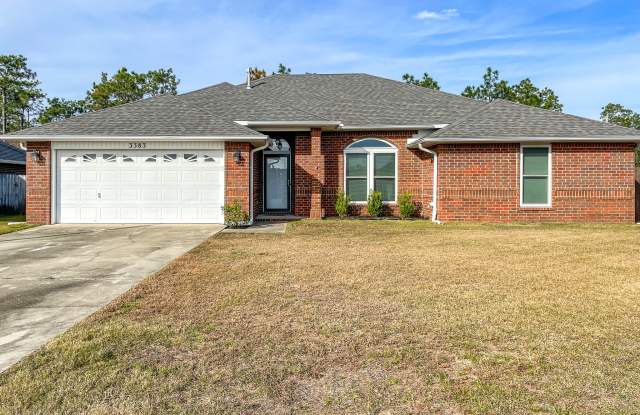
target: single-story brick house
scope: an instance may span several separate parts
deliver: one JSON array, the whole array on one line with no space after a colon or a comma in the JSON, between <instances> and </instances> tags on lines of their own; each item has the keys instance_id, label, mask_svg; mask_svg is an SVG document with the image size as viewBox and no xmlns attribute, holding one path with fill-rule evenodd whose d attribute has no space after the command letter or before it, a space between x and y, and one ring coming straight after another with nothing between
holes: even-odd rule
<instances>
[{"instance_id":1,"label":"single-story brick house","mask_svg":"<svg viewBox=\"0 0 640 415\"><path fill-rule=\"evenodd\" d=\"M390 214L397 214L397 195L409 191L420 208L420 216L446 221L586 221L631 223L635 220L634 151L640 140L640 131L499 100L488 103L364 74L315 75L272 75L246 85L220 84L176 96L159 96L18 132L14 138L27 140L27 218L30 223L222 223L221 205L238 200L253 218L263 214L284 214L315 218L334 215L335 194L344 190L350 195L354 214L364 213L363 204L372 188L382 193Z\"/></svg>"}]
</instances>

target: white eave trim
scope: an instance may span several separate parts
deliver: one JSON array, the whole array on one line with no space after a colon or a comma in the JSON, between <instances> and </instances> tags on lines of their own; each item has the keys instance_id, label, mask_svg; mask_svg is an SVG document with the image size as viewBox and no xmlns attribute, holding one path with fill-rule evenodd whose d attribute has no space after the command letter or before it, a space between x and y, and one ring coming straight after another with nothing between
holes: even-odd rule
<instances>
[{"instance_id":1,"label":"white eave trim","mask_svg":"<svg viewBox=\"0 0 640 415\"><path fill-rule=\"evenodd\" d=\"M28 141L240 141L244 142L246 141L267 140L268 136L264 135L234 136L109 136L75 135L57 135L39 136L20 135L13 138Z\"/></svg>"},{"instance_id":2,"label":"white eave trim","mask_svg":"<svg viewBox=\"0 0 640 415\"><path fill-rule=\"evenodd\" d=\"M427 130L440 129L445 127L450 124L439 124L417 125L393 125L382 124L378 125L344 125L339 129L347 131L378 130Z\"/></svg>"},{"instance_id":3,"label":"white eave trim","mask_svg":"<svg viewBox=\"0 0 640 415\"><path fill-rule=\"evenodd\" d=\"M594 136L590 137L516 137L472 138L431 138L416 139L407 143L407 147L416 149L419 143L430 146L440 144L461 144L484 143L535 143L539 142L543 143L556 142L607 142L630 143L640 143L640 136Z\"/></svg>"},{"instance_id":4,"label":"white eave trim","mask_svg":"<svg viewBox=\"0 0 640 415\"><path fill-rule=\"evenodd\" d=\"M25 165L26 163L26 161L22 161L10 160L0 159L0 164L8 164Z\"/></svg>"},{"instance_id":5,"label":"white eave trim","mask_svg":"<svg viewBox=\"0 0 640 415\"><path fill-rule=\"evenodd\" d=\"M308 121L244 121L236 120L234 122L240 125L248 127L294 127L298 126L305 127L330 127L337 128L343 124L339 121L310 120Z\"/></svg>"}]
</instances>

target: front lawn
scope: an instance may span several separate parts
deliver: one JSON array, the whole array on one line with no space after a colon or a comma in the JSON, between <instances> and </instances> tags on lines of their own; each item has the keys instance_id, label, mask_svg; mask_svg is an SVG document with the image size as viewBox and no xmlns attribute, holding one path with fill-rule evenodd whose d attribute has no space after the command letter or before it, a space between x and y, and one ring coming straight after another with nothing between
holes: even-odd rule
<instances>
[{"instance_id":1,"label":"front lawn","mask_svg":"<svg viewBox=\"0 0 640 415\"><path fill-rule=\"evenodd\" d=\"M26 220L24 215L16 215L0 214L0 235L3 234L18 231L32 226L24 224L14 225L8 225L9 222L23 222Z\"/></svg>"},{"instance_id":2,"label":"front lawn","mask_svg":"<svg viewBox=\"0 0 640 415\"><path fill-rule=\"evenodd\" d=\"M135 413L308 414L537 413L563 414L640 413L640 228L632 226L576 225L432 225L427 222L307 221L290 226L286 235L219 234L148 279L116 301L0 376L0 413Z\"/></svg>"}]
</instances>

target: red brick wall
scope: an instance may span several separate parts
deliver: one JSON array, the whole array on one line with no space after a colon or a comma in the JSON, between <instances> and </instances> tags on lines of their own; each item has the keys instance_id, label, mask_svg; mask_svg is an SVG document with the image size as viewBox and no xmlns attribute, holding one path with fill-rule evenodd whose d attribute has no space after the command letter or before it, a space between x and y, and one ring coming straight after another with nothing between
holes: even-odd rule
<instances>
[{"instance_id":1,"label":"red brick wall","mask_svg":"<svg viewBox=\"0 0 640 415\"><path fill-rule=\"evenodd\" d=\"M33 224L51 224L51 142L27 142L26 174L27 178L26 205L26 214L27 222ZM30 152L39 149L44 160L33 162Z\"/></svg>"},{"instance_id":2,"label":"red brick wall","mask_svg":"<svg viewBox=\"0 0 640 415\"><path fill-rule=\"evenodd\" d=\"M230 204L238 200L245 211L249 211L249 163L250 151L252 147L250 143L245 143L225 142L225 204ZM238 164L234 159L234 152L240 151L241 158Z\"/></svg>"},{"instance_id":3,"label":"red brick wall","mask_svg":"<svg viewBox=\"0 0 640 415\"><path fill-rule=\"evenodd\" d=\"M483 221L498 222L521 221L580 222L633 222L635 216L634 197L634 144L590 144L566 143L552 145L552 208L521 208L519 202L520 195L519 164L520 144L452 145L442 145L437 147L439 155L439 183L438 218L445 221Z\"/></svg>"},{"instance_id":4,"label":"red brick wall","mask_svg":"<svg viewBox=\"0 0 640 415\"><path fill-rule=\"evenodd\" d=\"M344 184L343 178L344 164L343 150L350 144L359 139L367 137L383 139L398 147L398 195L406 191L412 194L417 204L421 207L420 212L421 216L429 216L431 212L429 205L431 199L433 166L431 155L417 150L410 150L406 148L407 140L416 131L384 132L326 132L322 133L321 148L320 148L324 177L322 188L322 207L326 216L335 216L335 201L337 193L343 190ZM300 134L296 137L295 154L295 214L307 217L311 214L312 189L317 166L317 159L313 157L311 145L312 141L309 135ZM361 205L356 205L352 207L352 214L366 215L366 208ZM398 215L397 205L388 205L388 214Z\"/></svg>"}]
</instances>

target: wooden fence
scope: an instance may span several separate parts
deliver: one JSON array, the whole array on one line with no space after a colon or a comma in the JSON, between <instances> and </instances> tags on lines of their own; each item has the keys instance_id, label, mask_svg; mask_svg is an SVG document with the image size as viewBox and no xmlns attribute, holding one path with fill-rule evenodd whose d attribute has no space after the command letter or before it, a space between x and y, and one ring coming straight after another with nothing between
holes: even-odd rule
<instances>
[{"instance_id":1,"label":"wooden fence","mask_svg":"<svg viewBox=\"0 0 640 415\"><path fill-rule=\"evenodd\" d=\"M25 211L26 195L26 177L23 175L0 173L0 212L5 211L9 212L24 213Z\"/></svg>"}]
</instances>

